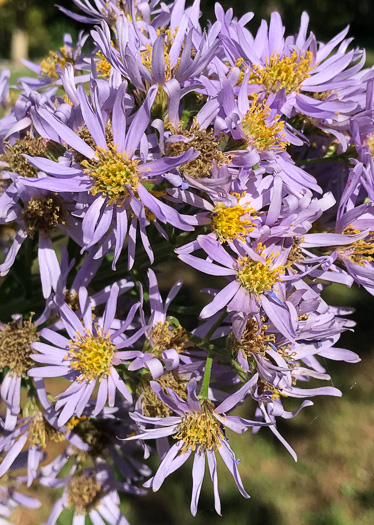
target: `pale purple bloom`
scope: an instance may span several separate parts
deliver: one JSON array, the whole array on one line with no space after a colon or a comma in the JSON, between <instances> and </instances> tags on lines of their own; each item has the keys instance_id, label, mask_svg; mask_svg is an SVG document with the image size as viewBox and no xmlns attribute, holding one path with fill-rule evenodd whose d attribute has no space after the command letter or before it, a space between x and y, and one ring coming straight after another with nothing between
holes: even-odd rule
<instances>
[{"instance_id":1,"label":"pale purple bloom","mask_svg":"<svg viewBox=\"0 0 374 525\"><path fill-rule=\"evenodd\" d=\"M201 401L197 398L197 385L195 379L190 380L187 389L187 401L182 400L169 387L166 394L158 383L151 381L151 387L163 403L177 415L163 418L146 417L136 412L129 415L141 426L141 433L126 440L139 439L143 440L164 438L172 435L177 441L164 456L155 476L144 485L156 491L160 488L166 477L182 466L194 452L194 460L192 472L193 484L191 502L191 514L196 515L200 492L204 476L205 466L205 459L207 458L210 474L214 488L215 509L220 515L221 509L218 487L217 466L215 452L219 453L234 479L240 492L245 498L249 497L243 486L237 466L239 462L236 458L225 435L225 427L238 433L243 433L250 427L256 425L255 421L246 420L237 416L229 416L225 414L243 400L256 383L257 373L243 386L216 407L209 400ZM202 421L206 420L206 432L202 431L202 422L196 424L196 438L191 440L191 435L184 429L194 425L194 419ZM153 424L156 428L144 428L149 424Z\"/></svg>"},{"instance_id":2,"label":"pale purple bloom","mask_svg":"<svg viewBox=\"0 0 374 525\"><path fill-rule=\"evenodd\" d=\"M261 306L274 324L282 333L292 341L295 335L292 317L288 307L282 300L285 294L283 290L284 285L281 281L279 274L287 260L289 249L284 249L277 253L273 251L277 246L261 247L261 253L243 243L239 244L243 257L235 258L226 251L219 242L207 236L198 236L199 245L207 254L209 258L205 260L179 251L178 258L200 271L211 275L226 276L230 281L199 314L202 319L207 318L215 314L223 308L227 307L228 312L242 312L247 315L259 313ZM253 270L257 276L263 272L266 272L261 279L251 277Z\"/></svg>"},{"instance_id":3,"label":"pale purple bloom","mask_svg":"<svg viewBox=\"0 0 374 525\"><path fill-rule=\"evenodd\" d=\"M58 425L63 425L75 414L80 417L90 400L97 383L99 386L93 415L100 414L107 402L113 407L115 403L117 389L125 399L131 402L132 396L128 387L115 368L128 358L128 351L117 351L129 347L144 334L146 328L141 328L129 337L125 337L125 331L129 329L140 303L136 303L131 309L125 321L118 329L113 329L119 291L118 285L114 284L104 312L103 318L98 320L94 323L92 317L92 306L86 289L81 287L79 291L79 302L83 320L81 320L67 304L63 304L60 308L61 317L70 340L46 327L41 332L41 336L52 344L40 343L33 344L33 348L40 353L31 355L36 362L48 365L44 367L32 368L27 375L34 377L65 377L72 382L67 390L59 395L56 405L56 411L60 411L58 419ZM138 355L138 351L133 352Z\"/></svg>"},{"instance_id":4,"label":"pale purple bloom","mask_svg":"<svg viewBox=\"0 0 374 525\"><path fill-rule=\"evenodd\" d=\"M104 130L100 106L96 104L94 112L81 85L78 89L82 113L85 119L87 127L98 148L96 152L68 127L47 111L41 111L44 120L55 126L61 138L77 151L92 161L84 166L70 166L41 158L27 157L30 163L52 176L24 181L32 188L42 188L59 193L68 191L78 195L85 206L83 213L82 230L85 249L101 243L97 257L104 255L110 248L114 248L113 269L118 259L128 234L129 268L134 264L137 227L139 228L144 247L152 263L153 252L145 229L150 223L146 215L146 209L151 211L157 219L154 223L161 233L167 235L157 221L168 223L181 230L193 231L192 218L183 215L154 196L146 189L145 184L159 184L162 180L160 176L198 155L191 150L177 157L165 157L147 162L149 155L148 147L142 139L149 123L151 106L156 95L155 89L150 89L144 103L134 116L126 133L126 117L121 105L125 93L123 84L113 108L113 119L112 123L113 143L108 145ZM123 170L128 170L128 180L119 183L115 177L109 181L109 187L100 185L101 171L111 177L111 166L105 162L117 163L116 177L122 176ZM139 159L134 153L140 146L141 155ZM95 169L99 170L100 176L95 174Z\"/></svg>"},{"instance_id":5,"label":"pale purple bloom","mask_svg":"<svg viewBox=\"0 0 374 525\"><path fill-rule=\"evenodd\" d=\"M69 442L80 450L87 451L90 447L82 441L79 437L70 431L63 425L57 425L57 417L52 406L49 402L43 385L41 380L37 380L38 392L40 397L44 403L45 412L42 412L35 403L33 406L29 405L28 410L29 414L18 421L17 427L11 432L4 433L0 440L0 452L5 456L0 465L0 477L4 476L11 468L18 468L27 466L27 486L30 486L37 475L40 463L45 457L46 446L50 445L49 436L54 432L57 438L57 441L61 440L59 436ZM28 442L29 444L26 450L24 449Z\"/></svg>"},{"instance_id":6,"label":"pale purple bloom","mask_svg":"<svg viewBox=\"0 0 374 525\"><path fill-rule=\"evenodd\" d=\"M75 208L69 195L64 192L57 197L48 191L30 187L23 184L23 177L18 177L0 197L2 209L0 222L5 223L16 221L20 226L4 261L0 266L0 275L5 276L11 268L22 245L27 238L38 234L38 257L43 294L46 299L51 295L52 290L56 291L58 281L60 277L60 268L53 244L52 239L57 228L70 235L78 244L82 244L81 232L76 219L72 214Z\"/></svg>"},{"instance_id":7,"label":"pale purple bloom","mask_svg":"<svg viewBox=\"0 0 374 525\"><path fill-rule=\"evenodd\" d=\"M340 140L344 137L338 128L342 126L339 121L345 120L346 130L349 125L348 116L358 107L359 95L364 92L366 86L359 76L355 78L365 64L365 51L354 49L346 51L352 39L345 39L349 28L347 27L326 44L317 44L314 34L307 35L309 16L304 12L301 19L301 25L297 35L284 38L285 29L279 13L273 11L269 25L263 20L255 38L248 30L231 20L224 20L225 14L221 6L216 3L216 15L222 25L221 32L228 57L233 65L232 80L240 75L234 61L240 58L245 60L245 72L254 68L255 73L249 87L253 86L253 91L276 92L279 96L278 109L289 118L299 112L321 121L316 125L322 129L326 128ZM275 61L294 64L294 76L289 75L284 83L269 85L266 81L262 83L262 74L271 60ZM320 98L319 93L328 95ZM310 96L310 92L316 97Z\"/></svg>"},{"instance_id":8,"label":"pale purple bloom","mask_svg":"<svg viewBox=\"0 0 374 525\"><path fill-rule=\"evenodd\" d=\"M51 478L44 477L39 481L46 486L56 488L65 488L62 495L54 504L47 522L43 525L55 525L63 509L70 508L71 503L75 507L73 521L73 525L84 525L87 515L94 525L101 525L106 522L109 525L130 525L119 509L120 500L118 491L122 491L127 493L143 495L144 491L126 482L116 481L109 470L103 464L97 469L87 469L81 474L76 473L76 465L71 468L69 477L65 478ZM82 488L86 489L93 499L93 501L87 501L87 498L81 498L79 492Z\"/></svg>"},{"instance_id":9,"label":"pale purple bloom","mask_svg":"<svg viewBox=\"0 0 374 525\"><path fill-rule=\"evenodd\" d=\"M88 65L84 63L84 56L82 53L82 49L89 35L80 32L75 46L74 47L72 37L69 33L64 34L63 43L59 50L50 52L48 56L43 59L39 65L33 63L28 60L24 59L23 62L29 69L38 75L37 77L19 77L18 82L25 84L35 89L39 89L59 80L62 74L64 69L67 64L72 64L75 69L89 69Z\"/></svg>"},{"instance_id":10,"label":"pale purple bloom","mask_svg":"<svg viewBox=\"0 0 374 525\"><path fill-rule=\"evenodd\" d=\"M134 358L128 369L131 371L138 370L145 367L149 369L154 380L166 372L176 369L180 363L186 360L179 353L175 347L165 348L164 345L168 340L168 336L176 333L179 339L183 334L179 335L178 327L174 327L167 319L167 311L168 307L180 290L184 279L180 279L173 285L168 294L164 305L159 290L156 276L152 269L148 269L149 291L149 297L151 312L150 320L147 322L141 309L140 313L147 340L145 347L147 351L138 353L137 357L133 351L129 351L129 359ZM178 343L183 345L183 341Z\"/></svg>"},{"instance_id":11,"label":"pale purple bloom","mask_svg":"<svg viewBox=\"0 0 374 525\"><path fill-rule=\"evenodd\" d=\"M2 334L5 340L3 344L3 353L8 355L10 363L13 364L8 370L2 380L0 392L1 399L5 402L6 408L6 417L3 426L6 431L12 431L15 427L17 423L17 417L20 412L21 390L22 378L25 377L28 370L24 368L32 351L30 347L24 347L26 341L34 335L36 341L38 337L37 327L44 322L41 316L34 322L30 321L23 321L22 315L15 313L12 317L12 322L6 325L0 322L0 338ZM25 329L26 333L22 333ZM5 365L9 366L9 362Z\"/></svg>"}]
</instances>

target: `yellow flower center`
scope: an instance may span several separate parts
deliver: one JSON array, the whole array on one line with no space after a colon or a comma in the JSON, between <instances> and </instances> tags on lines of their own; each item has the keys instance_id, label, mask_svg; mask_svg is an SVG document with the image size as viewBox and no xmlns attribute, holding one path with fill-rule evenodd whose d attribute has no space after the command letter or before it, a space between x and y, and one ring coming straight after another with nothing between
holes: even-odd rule
<instances>
[{"instance_id":1,"label":"yellow flower center","mask_svg":"<svg viewBox=\"0 0 374 525\"><path fill-rule=\"evenodd\" d=\"M120 205L129 194L129 189L135 192L139 184L139 176L137 170L138 160L130 160L125 153L118 153L115 146L110 146L108 151L102 148L97 148L96 155L99 159L98 162L84 160L81 165L85 167L85 173L89 175L94 181L94 185L90 191L94 195L101 193L108 198L108 204L116 203Z\"/></svg>"},{"instance_id":2,"label":"yellow flower center","mask_svg":"<svg viewBox=\"0 0 374 525\"><path fill-rule=\"evenodd\" d=\"M258 96L256 95L247 113L242 121L241 127L246 136L246 139L249 145L255 146L258 151L264 151L272 149L279 151L284 150L289 143L283 139L285 138L284 129L284 122L280 120L280 115L276 115L272 123L267 122L271 112L270 107L263 102L258 102Z\"/></svg>"},{"instance_id":3,"label":"yellow flower center","mask_svg":"<svg viewBox=\"0 0 374 525\"><path fill-rule=\"evenodd\" d=\"M265 292L271 290L275 283L280 280L280 275L282 272L282 267L275 268L271 268L272 261L270 257L264 262L253 261L247 257L243 257L238 259L237 279L244 288L251 293L255 293L257 295Z\"/></svg>"},{"instance_id":4,"label":"yellow flower center","mask_svg":"<svg viewBox=\"0 0 374 525\"><path fill-rule=\"evenodd\" d=\"M104 495L103 490L99 482L94 477L81 475L71 482L68 487L68 503L69 507L75 506L75 514L85 514L96 508L100 503Z\"/></svg>"},{"instance_id":5,"label":"yellow flower center","mask_svg":"<svg viewBox=\"0 0 374 525\"><path fill-rule=\"evenodd\" d=\"M60 47L58 52L51 50L48 55L42 59L40 66L41 66L41 74L55 80L59 78L59 75L56 68L57 64L63 70L66 66L69 63L73 65L75 64L75 60L72 56L72 50L67 45Z\"/></svg>"},{"instance_id":6,"label":"yellow flower center","mask_svg":"<svg viewBox=\"0 0 374 525\"><path fill-rule=\"evenodd\" d=\"M99 75L106 80L108 80L110 76L111 68L112 66L102 53L101 51L98 51L97 55L99 59L96 65Z\"/></svg>"},{"instance_id":7,"label":"yellow flower center","mask_svg":"<svg viewBox=\"0 0 374 525\"><path fill-rule=\"evenodd\" d=\"M218 420L213 415L211 411L213 408L206 403L202 408L202 412L196 412L186 413L179 426L177 432L173 437L175 439L182 440L185 442L180 452L185 453L189 448L194 452L198 446L202 452L204 452L221 446L224 435L220 428Z\"/></svg>"},{"instance_id":8,"label":"yellow flower center","mask_svg":"<svg viewBox=\"0 0 374 525\"><path fill-rule=\"evenodd\" d=\"M100 379L106 375L110 375L111 364L114 353L115 347L110 340L110 336L108 332L104 332L101 328L97 328L98 335L94 337L91 332L87 330L83 335L77 332L77 340L73 341L69 340L69 351L67 356L70 360L70 367L80 372L79 381L86 379L91 380Z\"/></svg>"},{"instance_id":9,"label":"yellow flower center","mask_svg":"<svg viewBox=\"0 0 374 525\"><path fill-rule=\"evenodd\" d=\"M254 224L251 219L256 216L256 211L250 206L243 207L238 203L233 206L226 206L223 202L219 202L213 209L211 213L212 228L221 243L236 239L244 240L248 233L254 230ZM238 201L242 196L238 194L235 194Z\"/></svg>"},{"instance_id":10,"label":"yellow flower center","mask_svg":"<svg viewBox=\"0 0 374 525\"><path fill-rule=\"evenodd\" d=\"M370 152L373 157L374 157L374 133L371 135L370 135L366 141L366 142L369 147Z\"/></svg>"},{"instance_id":11,"label":"yellow flower center","mask_svg":"<svg viewBox=\"0 0 374 525\"><path fill-rule=\"evenodd\" d=\"M310 75L315 66L312 66L313 55L311 51L307 51L305 55L298 56L297 52L293 51L289 57L285 56L281 58L279 54L274 51L271 56L265 59L266 66L264 67L255 64L252 68L249 80L250 83L264 84L266 90L275 93L285 88L287 94L300 91L302 84Z\"/></svg>"},{"instance_id":12,"label":"yellow flower center","mask_svg":"<svg viewBox=\"0 0 374 525\"><path fill-rule=\"evenodd\" d=\"M336 248L338 252L342 254L345 258L350 260L350 261L363 267L365 266L365 262L372 262L374 259L374 231L370 231L368 235L363 239L356 241L351 244L344 246L339 246ZM345 228L342 233L346 235L352 235L361 233L360 230L356 229L350 226Z\"/></svg>"}]
</instances>

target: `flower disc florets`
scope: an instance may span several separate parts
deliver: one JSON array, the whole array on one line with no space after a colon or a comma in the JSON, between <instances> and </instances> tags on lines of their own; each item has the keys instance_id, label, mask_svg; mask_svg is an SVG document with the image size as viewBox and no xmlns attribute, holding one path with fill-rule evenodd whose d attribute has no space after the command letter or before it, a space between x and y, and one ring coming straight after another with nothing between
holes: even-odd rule
<instances>
[{"instance_id":1,"label":"flower disc florets","mask_svg":"<svg viewBox=\"0 0 374 525\"><path fill-rule=\"evenodd\" d=\"M290 57L286 56L281 57L275 50L273 54L265 59L265 67L254 65L251 71L249 82L263 84L267 90L275 93L285 88L287 94L295 91L299 91L304 80L310 77L310 74L313 69L312 65L313 55L311 51L307 51L305 56L299 55L295 50L291 53Z\"/></svg>"},{"instance_id":2,"label":"flower disc florets","mask_svg":"<svg viewBox=\"0 0 374 525\"><path fill-rule=\"evenodd\" d=\"M26 376L27 372L34 364L30 356L33 351L30 345L34 342L39 341L39 335L36 327L30 319L26 321L14 322L5 325L4 329L0 330L0 369L9 368L11 373L18 376Z\"/></svg>"},{"instance_id":3,"label":"flower disc florets","mask_svg":"<svg viewBox=\"0 0 374 525\"><path fill-rule=\"evenodd\" d=\"M102 329L98 328L98 335L94 336L88 329L84 334L77 333L75 341L69 340L69 352L67 357L70 359L70 364L71 368L77 370L81 374L78 380L82 380L86 379L91 380L101 379L104 375L109 375L115 347L110 340L110 336L108 332L104 332Z\"/></svg>"},{"instance_id":4,"label":"flower disc florets","mask_svg":"<svg viewBox=\"0 0 374 525\"><path fill-rule=\"evenodd\" d=\"M45 419L39 410L33 417L28 430L28 438L31 446L39 446L43 449L45 449L47 445L47 441L51 440L55 442L60 442L66 440L63 434L49 424Z\"/></svg>"},{"instance_id":5,"label":"flower disc florets","mask_svg":"<svg viewBox=\"0 0 374 525\"><path fill-rule=\"evenodd\" d=\"M147 385L142 392L142 411L145 416L156 417L167 417L171 415L171 410L159 398L149 384ZM183 401L187 400L187 392L186 388L187 378L182 375L171 372L163 375L157 379L157 384L158 382L167 394L167 388L169 388L175 392Z\"/></svg>"},{"instance_id":6,"label":"flower disc florets","mask_svg":"<svg viewBox=\"0 0 374 525\"><path fill-rule=\"evenodd\" d=\"M43 58L40 64L42 76L48 77L56 81L59 77L56 66L60 66L63 71L67 64L75 65L75 60L72 55L72 51L67 45L60 47L58 52L51 50L47 56Z\"/></svg>"},{"instance_id":7,"label":"flower disc florets","mask_svg":"<svg viewBox=\"0 0 374 525\"><path fill-rule=\"evenodd\" d=\"M281 268L272 268L269 266L273 263L268 259L264 262L253 261L247 257L243 257L238 259L237 279L245 289L251 293L260 294L265 292L271 290L275 283L280 280L279 276L282 270Z\"/></svg>"},{"instance_id":8,"label":"flower disc florets","mask_svg":"<svg viewBox=\"0 0 374 525\"><path fill-rule=\"evenodd\" d=\"M47 238L50 237L52 231L60 224L65 224L65 220L66 214L63 208L61 200L57 196L53 195L49 197L31 198L25 205L25 207L21 217L31 238L36 232Z\"/></svg>"},{"instance_id":9,"label":"flower disc florets","mask_svg":"<svg viewBox=\"0 0 374 525\"><path fill-rule=\"evenodd\" d=\"M248 233L254 230L254 224L251 219L256 215L256 211L251 206L243 206L238 203L233 206L227 206L222 202L218 202L211 212L211 217L212 229L217 236L220 242L226 242L235 239L239 239L244 240ZM238 201L241 196L236 194Z\"/></svg>"},{"instance_id":10,"label":"flower disc florets","mask_svg":"<svg viewBox=\"0 0 374 525\"><path fill-rule=\"evenodd\" d=\"M135 192L139 184L139 177L137 169L138 160L130 160L125 153L118 153L115 146L110 146L108 151L102 148L97 148L96 155L99 159L96 163L86 160L81 163L86 168L85 173L89 175L93 180L94 184L90 192L94 195L100 193L108 198L108 204L116 204L120 205L129 194L129 189Z\"/></svg>"},{"instance_id":11,"label":"flower disc florets","mask_svg":"<svg viewBox=\"0 0 374 525\"><path fill-rule=\"evenodd\" d=\"M253 101L247 113L243 119L241 125L243 131L246 136L246 140L249 145L253 145L259 151L275 150L280 151L284 150L289 143L284 140L285 136L284 131L284 122L280 119L280 115L276 115L270 124L269 119L271 112L270 107L263 102L258 101L258 96L255 96Z\"/></svg>"},{"instance_id":12,"label":"flower disc florets","mask_svg":"<svg viewBox=\"0 0 374 525\"><path fill-rule=\"evenodd\" d=\"M17 139L13 145L5 142L5 152L0 156L0 160L5 161L8 165L8 167L0 169L7 169L7 170L18 174L23 177L34 178L38 176L38 169L31 165L27 159L22 155L25 154L37 157L44 157L46 150L46 141L40 137L36 138L31 137L28 132L23 139Z\"/></svg>"},{"instance_id":13,"label":"flower disc florets","mask_svg":"<svg viewBox=\"0 0 374 525\"><path fill-rule=\"evenodd\" d=\"M269 343L275 343L275 334L267 334L266 331L269 327L265 324L261 324L260 330L257 322L254 318L250 318L240 340L237 345L237 349L243 351L247 356L251 356L255 354L265 355L266 351L269 347ZM266 319L262 318L262 322Z\"/></svg>"},{"instance_id":14,"label":"flower disc florets","mask_svg":"<svg viewBox=\"0 0 374 525\"><path fill-rule=\"evenodd\" d=\"M340 246L337 247L337 251L342 254L345 258L358 265L364 267L366 262L372 262L374 259L374 232L370 231L368 235L363 239L353 242L352 244ZM360 234L361 231L350 226L343 230L342 234L349 235Z\"/></svg>"},{"instance_id":15,"label":"flower disc florets","mask_svg":"<svg viewBox=\"0 0 374 525\"><path fill-rule=\"evenodd\" d=\"M182 352L188 343L188 338L186 333L182 326L173 326L167 321L163 322L158 322L152 329L149 339L151 347L150 352L156 357L160 357L163 352L171 348L175 349L178 353Z\"/></svg>"},{"instance_id":16,"label":"flower disc florets","mask_svg":"<svg viewBox=\"0 0 374 525\"><path fill-rule=\"evenodd\" d=\"M224 438L224 435L217 420L212 413L214 406L206 402L202 407L202 412L190 412L185 414L178 428L177 432L172 438L184 441L184 444L181 450L182 453L186 453L189 448L194 452L198 446L201 451L211 450L221 446L221 443Z\"/></svg>"},{"instance_id":17,"label":"flower disc florets","mask_svg":"<svg viewBox=\"0 0 374 525\"><path fill-rule=\"evenodd\" d=\"M201 152L197 158L184 164L179 167L180 172L188 175L194 178L205 178L210 177L213 166L213 161L216 161L218 167L229 163L231 159L224 154L219 148L218 139L214 135L212 130L200 129L198 124L194 122L191 128L186 130L176 129L170 126L171 130L173 134L182 135L189 139L192 138L189 142L180 141L167 144L167 155L172 157L181 155L191 148Z\"/></svg>"},{"instance_id":18,"label":"flower disc florets","mask_svg":"<svg viewBox=\"0 0 374 525\"><path fill-rule=\"evenodd\" d=\"M71 482L68 487L68 504L70 507L75 506L75 514L85 514L96 508L100 503L104 495L103 490L99 482L94 477L82 475Z\"/></svg>"}]
</instances>

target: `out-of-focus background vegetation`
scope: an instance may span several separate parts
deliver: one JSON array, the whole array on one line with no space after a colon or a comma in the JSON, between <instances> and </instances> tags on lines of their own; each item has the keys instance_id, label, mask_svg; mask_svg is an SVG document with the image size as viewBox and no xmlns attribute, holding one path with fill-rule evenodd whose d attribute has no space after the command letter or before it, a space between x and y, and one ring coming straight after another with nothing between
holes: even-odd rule
<instances>
[{"instance_id":1,"label":"out-of-focus background vegetation","mask_svg":"<svg viewBox=\"0 0 374 525\"><path fill-rule=\"evenodd\" d=\"M228 435L232 447L241 461L240 469L246 490L253 496L250 500L242 499L224 465L219 464L219 479L223 508L223 518L215 515L210 479L204 484L197 518L191 517L188 511L191 491L191 464L172 476L158 493L125 501L122 507L131 525L202 525L208 524L262 525L374 525L374 519L374 298L362 289L355 287L349 291L334 284L324 295L328 303L355 306L356 333L345 333L339 344L360 354L363 362L353 365L330 362L325 364L332 378L330 383L343 390L343 398L314 398L315 405L304 410L295 419L283 423L279 428L298 453L299 460L296 464L266 428L253 437L249 432L242 436ZM374 0L317 0L253 0L247 3L239 0L223 0L224 9L232 7L238 16L251 9L256 15L249 26L254 32L263 18L268 18L272 11L279 10L289 33L296 32L302 10L308 11L311 19L310 27L321 41L328 40L350 23L355 44L367 48L369 66L374 62ZM75 39L82 26L61 14L50 0L0 0L0 67L11 67L13 80L26 69L18 63L19 46L23 45L31 59L37 60L62 44L62 34L69 31ZM47 489L38 486L32 493L43 501L43 507L37 512L17 510L13 523L21 525L38 525L46 522L51 505L51 496ZM214 3L202 0L202 8L206 19L213 19ZM59 5L75 10L72 0L58 0ZM59 524L67 525L72 522L68 514L61 517ZM186 286L195 286L192 274L186 274ZM251 417L250 407L243 408L242 414ZM177 280L181 266L172 269ZM166 286L170 285L170 270L169 266Z\"/></svg>"}]
</instances>

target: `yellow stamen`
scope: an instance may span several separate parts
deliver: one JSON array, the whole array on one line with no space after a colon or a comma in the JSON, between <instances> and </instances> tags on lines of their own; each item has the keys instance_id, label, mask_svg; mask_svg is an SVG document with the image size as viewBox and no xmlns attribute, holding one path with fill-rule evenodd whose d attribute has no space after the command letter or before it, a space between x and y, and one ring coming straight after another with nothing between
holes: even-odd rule
<instances>
[{"instance_id":1,"label":"yellow stamen","mask_svg":"<svg viewBox=\"0 0 374 525\"><path fill-rule=\"evenodd\" d=\"M265 292L271 290L275 283L280 280L280 274L284 271L282 267L272 268L273 260L274 254L271 253L266 259L265 262L254 261L247 257L239 258L238 262L237 279L246 290L257 295ZM259 244L256 250L259 253L263 252L263 248L261 244Z\"/></svg>"},{"instance_id":2,"label":"yellow stamen","mask_svg":"<svg viewBox=\"0 0 374 525\"><path fill-rule=\"evenodd\" d=\"M367 138L366 142L369 147L370 152L373 157L374 157L374 133Z\"/></svg>"},{"instance_id":3,"label":"yellow stamen","mask_svg":"<svg viewBox=\"0 0 374 525\"><path fill-rule=\"evenodd\" d=\"M149 384L147 384L142 391L142 411L145 416L156 417L167 417L171 415L171 411L159 398L155 393ZM166 394L168 394L166 388L171 388L183 401L187 400L187 393L186 386L188 379L184 376L180 374L171 372L162 375L157 381L161 386Z\"/></svg>"},{"instance_id":4,"label":"yellow stamen","mask_svg":"<svg viewBox=\"0 0 374 525\"><path fill-rule=\"evenodd\" d=\"M34 362L30 356L34 351L30 345L34 342L39 341L39 335L36 327L32 321L31 315L29 320L16 322L16 321L6 324L0 332L0 369L9 368L11 374L14 375L25 377L29 369L33 366Z\"/></svg>"},{"instance_id":5,"label":"yellow stamen","mask_svg":"<svg viewBox=\"0 0 374 525\"><path fill-rule=\"evenodd\" d=\"M42 413L39 410L34 416L30 424L29 429L29 433L28 437L29 441L32 446L39 446L44 450L47 446L48 440L55 442L60 442L65 441L65 437L62 432L59 431L50 425L44 418Z\"/></svg>"},{"instance_id":6,"label":"yellow stamen","mask_svg":"<svg viewBox=\"0 0 374 525\"><path fill-rule=\"evenodd\" d=\"M351 244L344 246L339 246L335 249L340 253L347 259L354 263L364 267L366 262L372 262L374 259L374 231L370 231L368 235L363 239L356 241ZM361 231L355 228L351 225L344 229L342 233L346 235L352 235L361 233Z\"/></svg>"},{"instance_id":7,"label":"yellow stamen","mask_svg":"<svg viewBox=\"0 0 374 525\"><path fill-rule=\"evenodd\" d=\"M253 219L256 215L256 211L250 206L243 206L238 203L233 206L227 206L222 202L218 202L211 212L212 229L221 243L237 239L244 240L248 233L254 230L254 224L251 219ZM234 194L238 202L245 194Z\"/></svg>"},{"instance_id":8,"label":"yellow stamen","mask_svg":"<svg viewBox=\"0 0 374 525\"><path fill-rule=\"evenodd\" d=\"M244 331L241 339L236 346L237 350L242 350L247 356L251 356L254 354L260 354L264 356L269 348L269 343L275 343L275 335L266 333L268 327L266 324L262 324L260 330L257 322L254 318L250 318ZM265 319L262 319L263 322Z\"/></svg>"},{"instance_id":9,"label":"yellow stamen","mask_svg":"<svg viewBox=\"0 0 374 525\"><path fill-rule=\"evenodd\" d=\"M66 213L63 207L62 202L57 196L53 195L51 197L31 198L27 203L22 214L22 218L28 231L29 237L31 237L37 232L44 237L48 238L56 227L60 224L63 225L66 223Z\"/></svg>"},{"instance_id":10,"label":"yellow stamen","mask_svg":"<svg viewBox=\"0 0 374 525\"><path fill-rule=\"evenodd\" d=\"M167 144L167 155L172 156L177 156L182 154L191 148L199 152L199 157L184 164L179 167L180 172L194 178L201 178L210 177L213 166L213 161L215 161L218 167L229 164L233 157L224 154L219 148L219 138L214 136L213 130L200 129L198 124L195 119L190 129L183 130L182 127L176 128L169 124L168 127L171 131L173 135L182 135L187 138L192 139L188 142L175 142Z\"/></svg>"},{"instance_id":11,"label":"yellow stamen","mask_svg":"<svg viewBox=\"0 0 374 525\"><path fill-rule=\"evenodd\" d=\"M97 379L101 380L105 375L110 375L111 365L115 347L110 340L110 334L101 328L97 328L98 335L95 337L90 331L86 330L84 334L78 333L76 335L77 337L75 341L69 340L69 351L66 357L70 359L70 367L80 372L79 381L83 381L84 379L93 380Z\"/></svg>"},{"instance_id":12,"label":"yellow stamen","mask_svg":"<svg viewBox=\"0 0 374 525\"><path fill-rule=\"evenodd\" d=\"M118 153L115 146L110 145L108 151L102 148L97 148L96 155L99 159L98 162L84 160L81 165L85 167L85 173L89 175L94 181L94 185L90 191L94 195L100 193L108 197L108 204L117 203L119 206L129 194L129 188L135 192L139 184L139 176L137 170L138 160L130 160L125 153Z\"/></svg>"},{"instance_id":13,"label":"yellow stamen","mask_svg":"<svg viewBox=\"0 0 374 525\"><path fill-rule=\"evenodd\" d=\"M63 70L66 66L69 63L73 65L75 64L75 60L72 55L72 49L65 45L65 46L60 47L59 52L51 50L47 57L43 58L40 65L41 69L41 74L55 80L59 78L59 75L56 66L58 65Z\"/></svg>"},{"instance_id":14,"label":"yellow stamen","mask_svg":"<svg viewBox=\"0 0 374 525\"><path fill-rule=\"evenodd\" d=\"M285 88L286 94L293 92L299 92L303 83L310 75L315 66L312 66L313 54L311 51L307 51L305 55L298 56L297 52L293 51L289 57L285 56L281 57L275 50L271 56L265 59L265 67L255 64L252 68L249 80L250 83L254 83L263 84L266 90L275 93Z\"/></svg>"},{"instance_id":15,"label":"yellow stamen","mask_svg":"<svg viewBox=\"0 0 374 525\"><path fill-rule=\"evenodd\" d=\"M150 349L148 350L156 357L160 357L163 352L168 349L173 348L179 353L183 351L188 344L188 337L185 330L182 326L173 326L167 321L163 322L165 323L159 322L153 327L149 340Z\"/></svg>"},{"instance_id":16,"label":"yellow stamen","mask_svg":"<svg viewBox=\"0 0 374 525\"><path fill-rule=\"evenodd\" d=\"M272 149L279 151L284 150L289 143L284 140L285 136L284 129L284 122L280 120L280 115L276 115L271 123L269 123L269 117L271 113L270 107L263 102L258 102L258 95L255 95L249 110L242 121L241 127L246 136L246 139L249 145L254 145L258 151L264 151Z\"/></svg>"},{"instance_id":17,"label":"yellow stamen","mask_svg":"<svg viewBox=\"0 0 374 525\"><path fill-rule=\"evenodd\" d=\"M180 452L185 453L189 448L194 452L198 446L201 451L211 450L221 446L224 435L220 428L219 423L212 413L213 407L208 406L207 402L202 408L202 412L193 412L185 414L178 428L177 434L172 437L175 439L182 440L185 442Z\"/></svg>"}]
</instances>

